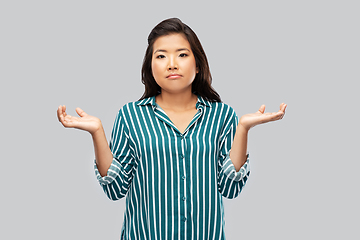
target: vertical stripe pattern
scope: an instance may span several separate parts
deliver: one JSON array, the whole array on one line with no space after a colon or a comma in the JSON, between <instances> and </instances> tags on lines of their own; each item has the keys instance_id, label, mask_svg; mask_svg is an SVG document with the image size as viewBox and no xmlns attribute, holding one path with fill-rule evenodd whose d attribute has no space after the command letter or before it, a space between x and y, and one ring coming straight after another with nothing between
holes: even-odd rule
<instances>
[{"instance_id":1,"label":"vertical stripe pattern","mask_svg":"<svg viewBox=\"0 0 360 240\"><path fill-rule=\"evenodd\" d=\"M155 97L146 98L140 101L128 103L121 108L115 120L111 136L110 147L113 154L113 160L106 176L101 177L95 162L94 166L96 175L99 182L109 199L116 200L126 197L126 206L123 225L121 231L121 239L182 239L186 240L197 239L225 239L225 224L222 197L233 199L238 196L246 182L250 173L249 158L237 173L229 155L238 122L238 118L231 107L223 103L206 101L199 95L196 107L198 111L193 118L184 133L179 132L163 110L155 103Z\"/></svg>"}]
</instances>

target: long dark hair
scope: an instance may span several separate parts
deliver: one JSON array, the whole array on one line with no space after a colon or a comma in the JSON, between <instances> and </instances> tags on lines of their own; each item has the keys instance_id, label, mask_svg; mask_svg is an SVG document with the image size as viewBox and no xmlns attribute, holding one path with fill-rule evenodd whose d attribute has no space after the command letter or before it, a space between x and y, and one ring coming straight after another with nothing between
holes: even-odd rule
<instances>
[{"instance_id":1,"label":"long dark hair","mask_svg":"<svg viewBox=\"0 0 360 240\"><path fill-rule=\"evenodd\" d=\"M160 86L156 82L152 73L151 64L153 52L153 44L157 38L174 33L181 33L185 35L191 47L191 49L194 55L198 72L192 84L192 92L211 102L221 102L221 99L219 95L211 86L212 79L206 55L198 38L191 28L185 24L178 18L171 18L163 21L153 28L148 37L148 46L144 58L142 68L142 82L145 86L145 90L142 96L139 100L159 94L161 90Z\"/></svg>"}]
</instances>

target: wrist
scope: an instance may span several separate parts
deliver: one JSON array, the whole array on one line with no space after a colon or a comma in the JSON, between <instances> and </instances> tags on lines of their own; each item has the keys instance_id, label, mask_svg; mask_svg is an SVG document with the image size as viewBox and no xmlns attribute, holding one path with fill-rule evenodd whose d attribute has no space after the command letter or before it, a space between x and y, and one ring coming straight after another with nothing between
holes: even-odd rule
<instances>
[{"instance_id":1,"label":"wrist","mask_svg":"<svg viewBox=\"0 0 360 240\"><path fill-rule=\"evenodd\" d=\"M238 126L238 130L236 130L243 134L248 134L248 133L250 129L250 127L245 127L243 124L239 123Z\"/></svg>"},{"instance_id":2,"label":"wrist","mask_svg":"<svg viewBox=\"0 0 360 240\"><path fill-rule=\"evenodd\" d=\"M101 121L99 127L90 132L90 134L91 134L93 138L98 138L100 136L106 135L105 134L102 124L101 125Z\"/></svg>"}]
</instances>

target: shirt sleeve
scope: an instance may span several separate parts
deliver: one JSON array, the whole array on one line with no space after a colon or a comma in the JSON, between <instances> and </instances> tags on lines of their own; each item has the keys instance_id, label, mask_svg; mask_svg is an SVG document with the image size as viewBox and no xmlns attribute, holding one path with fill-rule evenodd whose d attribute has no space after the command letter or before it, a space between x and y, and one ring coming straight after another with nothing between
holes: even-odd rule
<instances>
[{"instance_id":1,"label":"shirt sleeve","mask_svg":"<svg viewBox=\"0 0 360 240\"><path fill-rule=\"evenodd\" d=\"M220 141L220 148L218 164L218 187L220 192L224 197L232 199L238 196L246 183L250 173L249 153L247 155L247 160L237 172L230 158L230 152L238 123L238 118L235 113L233 109L229 107L228 117L226 118L225 125L221 134Z\"/></svg>"},{"instance_id":2,"label":"shirt sleeve","mask_svg":"<svg viewBox=\"0 0 360 240\"><path fill-rule=\"evenodd\" d=\"M95 174L99 182L109 199L113 200L117 200L123 198L126 194L129 188L132 181L134 170L136 169L137 165L129 142L128 129L123 118L120 110L115 120L111 136L110 147L111 151L113 155L113 159L110 167L107 172L107 175L102 177L99 172L96 163L95 159L94 164Z\"/></svg>"}]
</instances>

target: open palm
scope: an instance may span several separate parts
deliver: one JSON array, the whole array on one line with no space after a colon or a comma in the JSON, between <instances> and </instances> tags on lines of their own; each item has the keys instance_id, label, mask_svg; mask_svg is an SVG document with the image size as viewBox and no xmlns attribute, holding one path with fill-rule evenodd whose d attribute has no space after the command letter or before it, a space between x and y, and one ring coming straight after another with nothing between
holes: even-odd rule
<instances>
[{"instance_id":1,"label":"open palm","mask_svg":"<svg viewBox=\"0 0 360 240\"><path fill-rule=\"evenodd\" d=\"M280 109L278 112L266 113L265 112L265 105L262 105L256 113L246 114L241 117L239 121L239 125L243 126L246 130L248 130L253 127L257 125L265 123L282 119L285 113L285 110L287 106L287 105L283 103L280 105Z\"/></svg>"},{"instance_id":2,"label":"open palm","mask_svg":"<svg viewBox=\"0 0 360 240\"><path fill-rule=\"evenodd\" d=\"M82 109L78 108L76 108L76 112L81 117L77 117L71 116L66 114L66 107L64 104L63 106L59 106L57 113L58 118L64 127L71 128L75 128L87 131L92 134L99 130L102 126L100 119L96 117L86 114Z\"/></svg>"}]
</instances>

